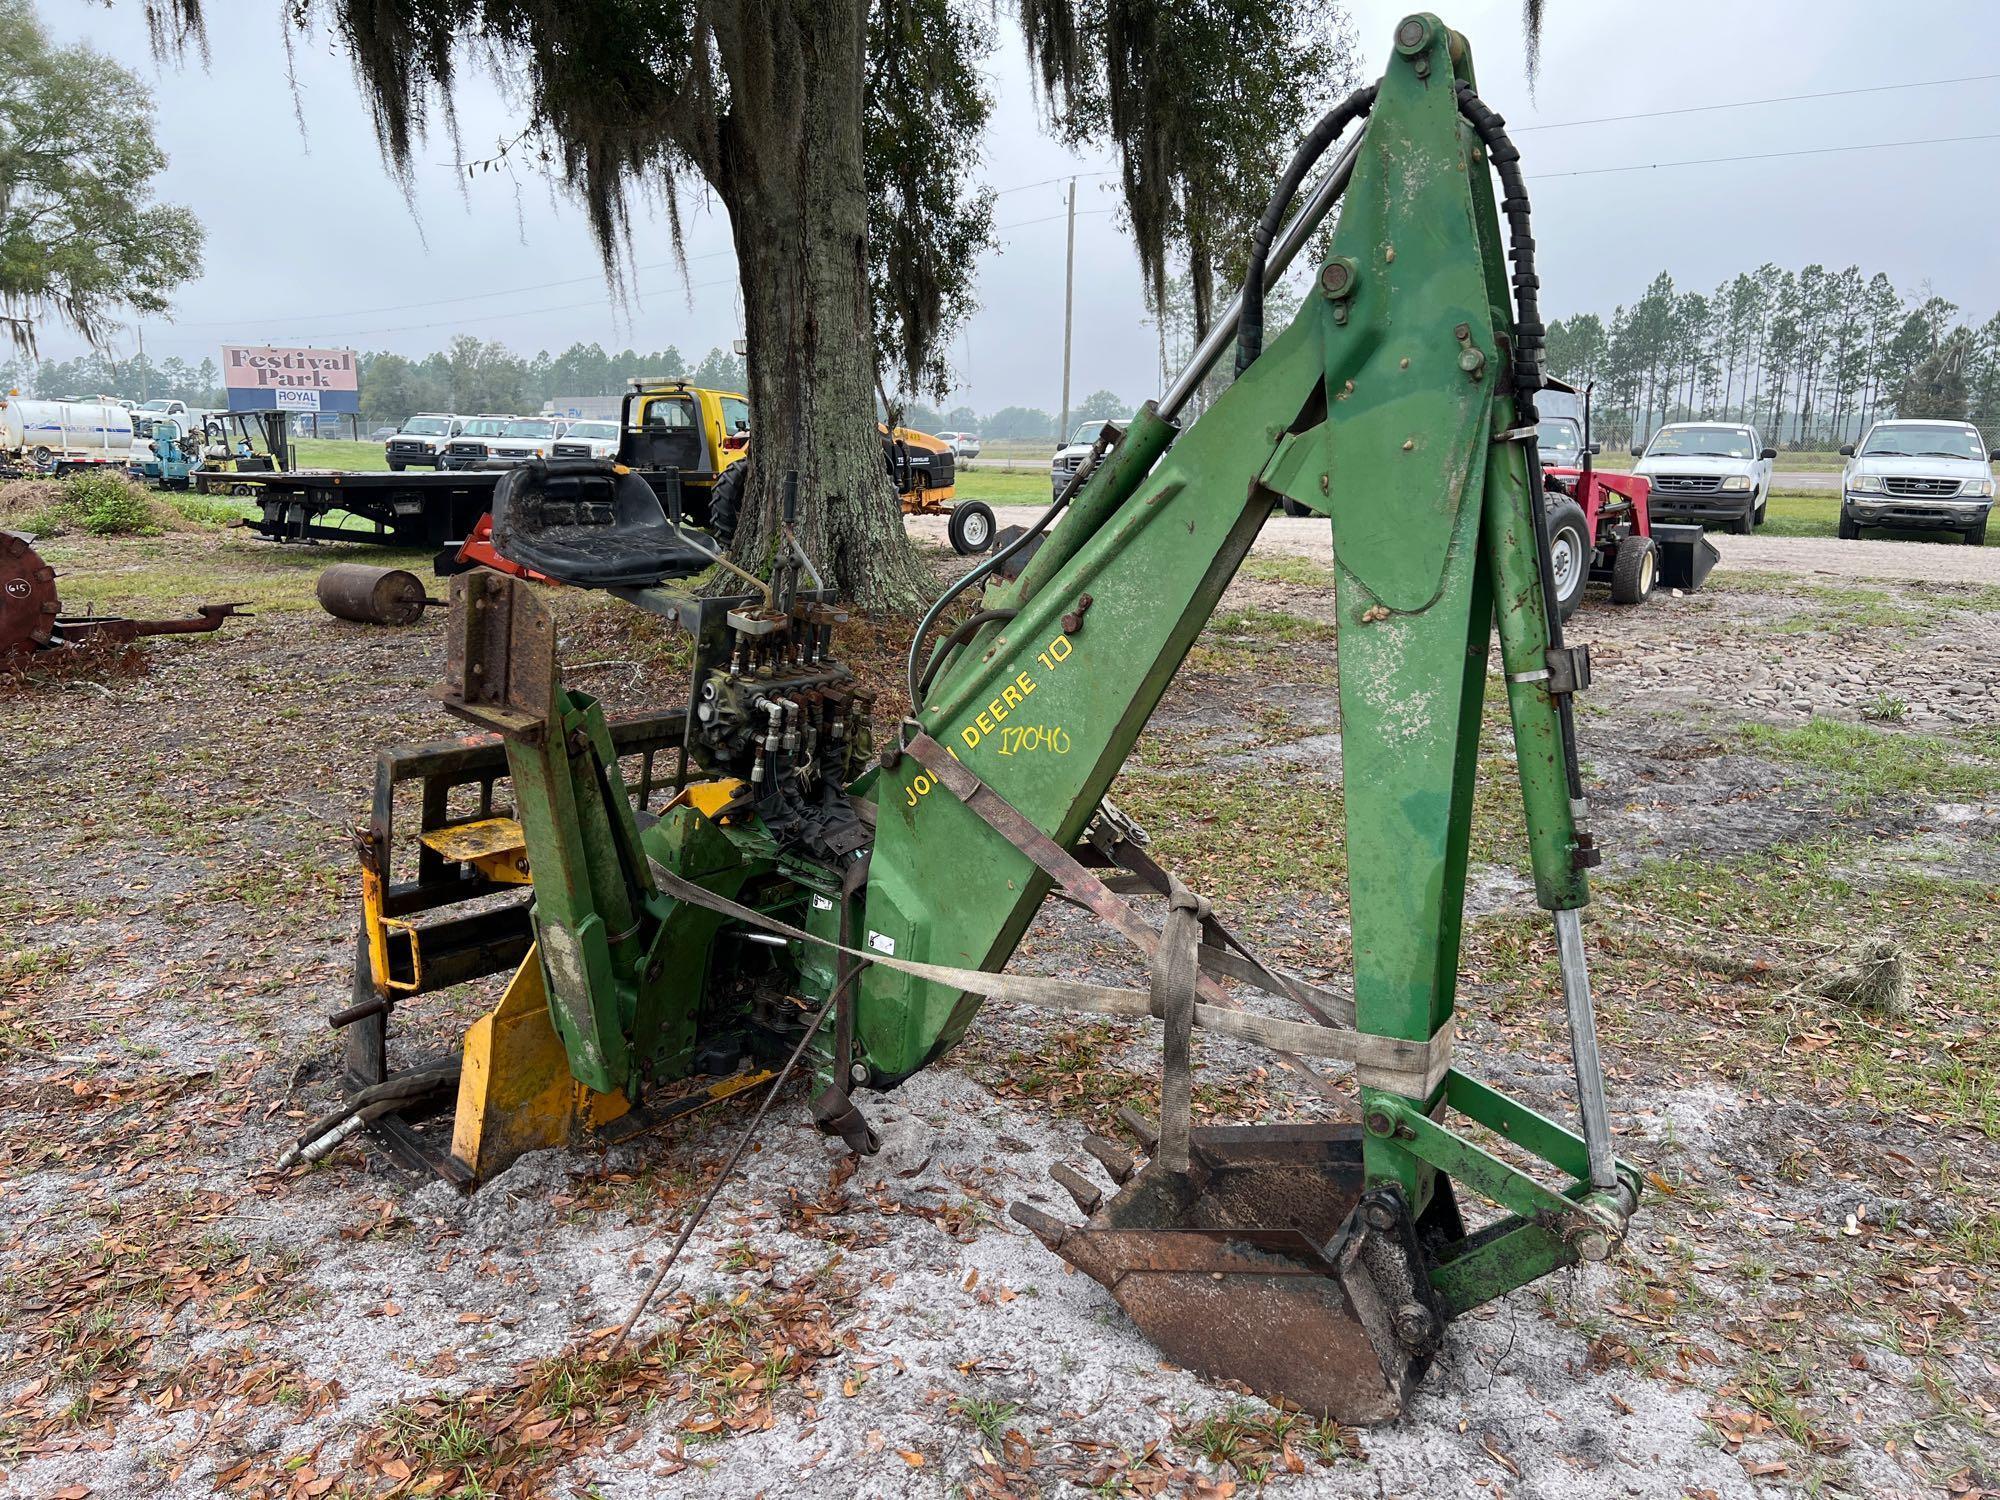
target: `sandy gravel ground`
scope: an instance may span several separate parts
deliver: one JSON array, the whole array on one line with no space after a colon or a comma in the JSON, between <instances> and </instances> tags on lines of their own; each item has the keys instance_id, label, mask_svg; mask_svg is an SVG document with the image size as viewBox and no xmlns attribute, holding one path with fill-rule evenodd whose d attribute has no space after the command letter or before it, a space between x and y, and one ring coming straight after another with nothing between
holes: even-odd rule
<instances>
[{"instance_id":1,"label":"sandy gravel ground","mask_svg":"<svg viewBox=\"0 0 2000 1500\"><path fill-rule=\"evenodd\" d=\"M889 1097L864 1097L886 1149L857 1167L784 1102L657 1310L643 1359L606 1363L601 1342L718 1166L745 1114L724 1108L626 1147L535 1155L470 1200L351 1143L313 1171L270 1170L287 1138L332 1103L337 1042L323 1017L346 1002L357 881L351 846L378 746L456 731L421 692L439 671L440 619L392 632L323 619L309 603L317 555L211 535L52 544L51 559L100 603L249 596L259 612L218 636L154 642L135 676L89 667L0 689L8 879L0 882L0 1495L371 1495L1544 1497L1972 1496L1999 1494L2000 907L2000 595L1964 582L1860 584L1758 573L1734 549L1711 590L1629 611L1590 602L1572 626L1599 666L1580 720L1590 795L1608 854L1589 928L1620 1149L1647 1174L1646 1206L1612 1264L1550 1278L1459 1321L1404 1424L1362 1433L1320 1426L1165 1365L1098 1285L1064 1267L1005 1217L1017 1198L1071 1213L1046 1173L1125 1102L1151 1105L1158 1058L1149 1028L989 1007L960 1052ZM1319 523L1276 521L1158 712L1115 794L1174 866L1282 962L1335 979L1348 961L1330 589L1308 561ZM1463 1066L1555 1117L1572 1111L1547 922L1527 891L1504 733L1483 740L1461 1002ZM615 710L672 700L683 690L664 636L630 614L564 596L563 655ZM1217 1121L1311 1115L1260 1056L1204 1041L1197 1105ZM1814 976L1858 934L1886 934L1911 976L1902 1008L1864 1015L1822 996ZM1053 905L1029 933L1015 967L1118 982L1137 977L1119 943ZM398 1022L404 1054L448 1046L497 991L489 982L428 1000ZM1958 548L1825 543L1835 558L1959 559ZM861 666L886 674L899 658L862 636Z\"/></svg>"}]
</instances>

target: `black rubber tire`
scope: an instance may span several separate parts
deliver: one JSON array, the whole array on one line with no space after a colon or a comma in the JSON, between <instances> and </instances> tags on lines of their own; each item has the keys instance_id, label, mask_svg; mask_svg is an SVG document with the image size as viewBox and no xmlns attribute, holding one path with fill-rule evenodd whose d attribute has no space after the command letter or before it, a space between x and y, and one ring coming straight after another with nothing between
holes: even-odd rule
<instances>
[{"instance_id":1,"label":"black rubber tire","mask_svg":"<svg viewBox=\"0 0 2000 1500\"><path fill-rule=\"evenodd\" d=\"M1962 534L1966 543L1973 546L1985 546L1988 520L1983 518L1977 525L1966 529Z\"/></svg>"},{"instance_id":2,"label":"black rubber tire","mask_svg":"<svg viewBox=\"0 0 2000 1500\"><path fill-rule=\"evenodd\" d=\"M389 461L387 466L390 471L399 473L404 471L405 466L402 462L394 461Z\"/></svg>"},{"instance_id":3,"label":"black rubber tire","mask_svg":"<svg viewBox=\"0 0 2000 1500\"><path fill-rule=\"evenodd\" d=\"M1754 497L1752 511L1752 529L1760 528L1765 524L1768 518L1768 504L1769 496L1767 491Z\"/></svg>"},{"instance_id":4,"label":"black rubber tire","mask_svg":"<svg viewBox=\"0 0 2000 1500\"><path fill-rule=\"evenodd\" d=\"M1554 603L1560 619L1568 619L1580 604L1588 575L1593 548L1586 532L1584 510L1574 499L1551 496L1547 509L1547 528L1557 595Z\"/></svg>"},{"instance_id":5,"label":"black rubber tire","mask_svg":"<svg viewBox=\"0 0 2000 1500\"><path fill-rule=\"evenodd\" d=\"M1860 538L1860 527L1843 512L1839 517L1837 525L1837 537L1842 540L1855 540Z\"/></svg>"},{"instance_id":6,"label":"black rubber tire","mask_svg":"<svg viewBox=\"0 0 2000 1500\"><path fill-rule=\"evenodd\" d=\"M1726 522L1724 528L1727 533L1735 535L1751 535L1755 525L1754 500L1747 503L1743 514Z\"/></svg>"},{"instance_id":7,"label":"black rubber tire","mask_svg":"<svg viewBox=\"0 0 2000 1500\"><path fill-rule=\"evenodd\" d=\"M1288 497L1283 497L1281 501L1281 509L1286 516L1293 517L1302 517L1314 514L1308 507Z\"/></svg>"},{"instance_id":8,"label":"black rubber tire","mask_svg":"<svg viewBox=\"0 0 2000 1500\"><path fill-rule=\"evenodd\" d=\"M1629 533L1619 540L1614 557L1611 585L1611 601L1618 605L1636 605L1644 603L1653 591L1658 579L1658 562L1657 551L1651 538Z\"/></svg>"},{"instance_id":9,"label":"black rubber tire","mask_svg":"<svg viewBox=\"0 0 2000 1500\"><path fill-rule=\"evenodd\" d=\"M959 501L951 508L948 524L948 536L955 551L962 556L978 555L990 549L997 531L997 522L992 508L981 501Z\"/></svg>"},{"instance_id":10,"label":"black rubber tire","mask_svg":"<svg viewBox=\"0 0 2000 1500\"><path fill-rule=\"evenodd\" d=\"M732 542L740 514L742 495L749 467L748 460L740 460L723 471L712 486L710 494L708 531L725 548Z\"/></svg>"}]
</instances>

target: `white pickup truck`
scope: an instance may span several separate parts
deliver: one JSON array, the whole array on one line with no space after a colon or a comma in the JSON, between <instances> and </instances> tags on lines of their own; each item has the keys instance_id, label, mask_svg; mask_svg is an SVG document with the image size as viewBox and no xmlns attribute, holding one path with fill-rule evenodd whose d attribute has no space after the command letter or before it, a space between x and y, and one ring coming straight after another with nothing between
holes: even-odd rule
<instances>
[{"instance_id":1,"label":"white pickup truck","mask_svg":"<svg viewBox=\"0 0 2000 1500\"><path fill-rule=\"evenodd\" d=\"M1775 449L1764 446L1755 428L1738 422L1699 421L1663 425L1652 436L1632 472L1650 480L1650 513L1653 520L1720 522L1731 532L1746 535L1765 521Z\"/></svg>"},{"instance_id":2,"label":"white pickup truck","mask_svg":"<svg viewBox=\"0 0 2000 1500\"><path fill-rule=\"evenodd\" d=\"M1843 446L1839 451L1849 460L1844 468L1838 534L1843 539L1858 538L1863 527L1920 530L1955 530L1970 544L1983 546L1996 486L1988 466L2000 453L1990 454L1977 428L1963 421L1901 419L1874 423L1860 446Z\"/></svg>"},{"instance_id":3,"label":"white pickup truck","mask_svg":"<svg viewBox=\"0 0 2000 1500\"><path fill-rule=\"evenodd\" d=\"M452 413L420 413L405 422L399 430L385 441L385 457L389 470L400 471L410 467L442 468L441 457L445 445L462 431L462 420Z\"/></svg>"},{"instance_id":4,"label":"white pickup truck","mask_svg":"<svg viewBox=\"0 0 2000 1500\"><path fill-rule=\"evenodd\" d=\"M557 458L611 460L618 456L621 434L619 422L615 420L586 419L575 421L553 445L550 455Z\"/></svg>"}]
</instances>

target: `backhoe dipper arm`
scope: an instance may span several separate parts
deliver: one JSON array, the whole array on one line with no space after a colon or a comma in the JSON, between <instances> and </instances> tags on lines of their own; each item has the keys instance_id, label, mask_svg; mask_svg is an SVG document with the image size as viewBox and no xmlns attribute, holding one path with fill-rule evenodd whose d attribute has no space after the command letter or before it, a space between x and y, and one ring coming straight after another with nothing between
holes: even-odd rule
<instances>
[{"instance_id":1,"label":"backhoe dipper arm","mask_svg":"<svg viewBox=\"0 0 2000 1500\"><path fill-rule=\"evenodd\" d=\"M1572 1020L1589 1021L1575 911L1586 903L1590 841L1578 828L1560 698L1585 676L1581 656L1550 646L1532 403L1517 404L1515 330L1486 143L1461 108L1471 69L1464 40L1427 14L1407 18L1373 104L1329 254L1300 312L1180 436L1149 404L1013 586L988 586L983 607L1019 611L980 629L937 674L906 736L920 728L1041 831L1067 847L1079 837L1275 503L1288 497L1334 523L1342 762L1358 1029L1424 1043L1451 1024L1489 639L1497 621L1538 901L1558 917ZM1002 968L1050 887L1041 870L906 754L876 780L877 824L864 934L873 951L959 967ZM862 976L856 1022L872 1084L893 1083L950 1047L974 1016L978 998L877 968ZM1420 1099L1364 1090L1371 1177L1398 1182L1416 1210L1429 1199L1436 1161L1410 1142L1402 1112L1422 1118L1449 1086ZM1592 1031L1578 1058L1590 1171L1576 1173L1615 1238L1637 1186L1613 1172Z\"/></svg>"}]
</instances>

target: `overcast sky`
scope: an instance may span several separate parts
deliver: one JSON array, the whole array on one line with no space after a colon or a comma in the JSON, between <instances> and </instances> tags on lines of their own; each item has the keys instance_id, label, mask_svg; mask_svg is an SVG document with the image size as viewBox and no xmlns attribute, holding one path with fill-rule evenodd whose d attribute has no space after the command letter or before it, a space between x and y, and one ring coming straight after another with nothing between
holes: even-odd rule
<instances>
[{"instance_id":1,"label":"overcast sky","mask_svg":"<svg viewBox=\"0 0 2000 1500\"><path fill-rule=\"evenodd\" d=\"M1884 270L1908 293L1926 282L1982 321L2000 305L2000 207L1978 163L1994 161L1994 101L2000 94L2000 4L1817 0L1756 4L1692 0L1549 0L1539 88L1529 98L1516 0L1460 0L1439 12L1472 39L1482 92L1517 130L1534 196L1545 309L1557 315L1629 302L1658 269L1701 290L1764 261ZM442 135L420 153L414 210L385 171L346 59L326 39L295 49L296 98L287 77L281 23L272 0L208 0L211 64L159 69L151 60L137 0L36 0L59 39L84 39L156 82L159 139L171 158L159 196L193 206L208 226L205 273L178 293L174 319L146 323L147 352L197 361L227 342L309 343L424 354L460 332L500 340L525 353L596 340L608 348L676 346L693 358L739 333L734 264L719 207L690 194L685 282L658 222L638 227L636 298L622 311L611 301L580 213L535 180L488 175L463 188ZM1017 33L1005 19L987 69L997 99L982 166L996 190L1000 245L980 262L981 310L952 351L958 400L977 408L1060 405L1065 179L1079 177L1074 398L1107 386L1132 403L1156 391L1158 358L1133 253L1119 231L1108 160L1075 157L1041 132ZM511 114L470 69L458 102L465 155L478 158L513 127ZM1350 5L1368 76L1378 74L1403 3ZM1990 75L1979 81L1672 115L1675 108ZM1990 138L1875 151L1823 149L1984 134ZM74 337L47 325L42 348L58 358L81 351ZM1824 153L1669 167L1689 159L1810 151ZM1636 114L1642 118L1560 129L1560 123Z\"/></svg>"}]
</instances>

